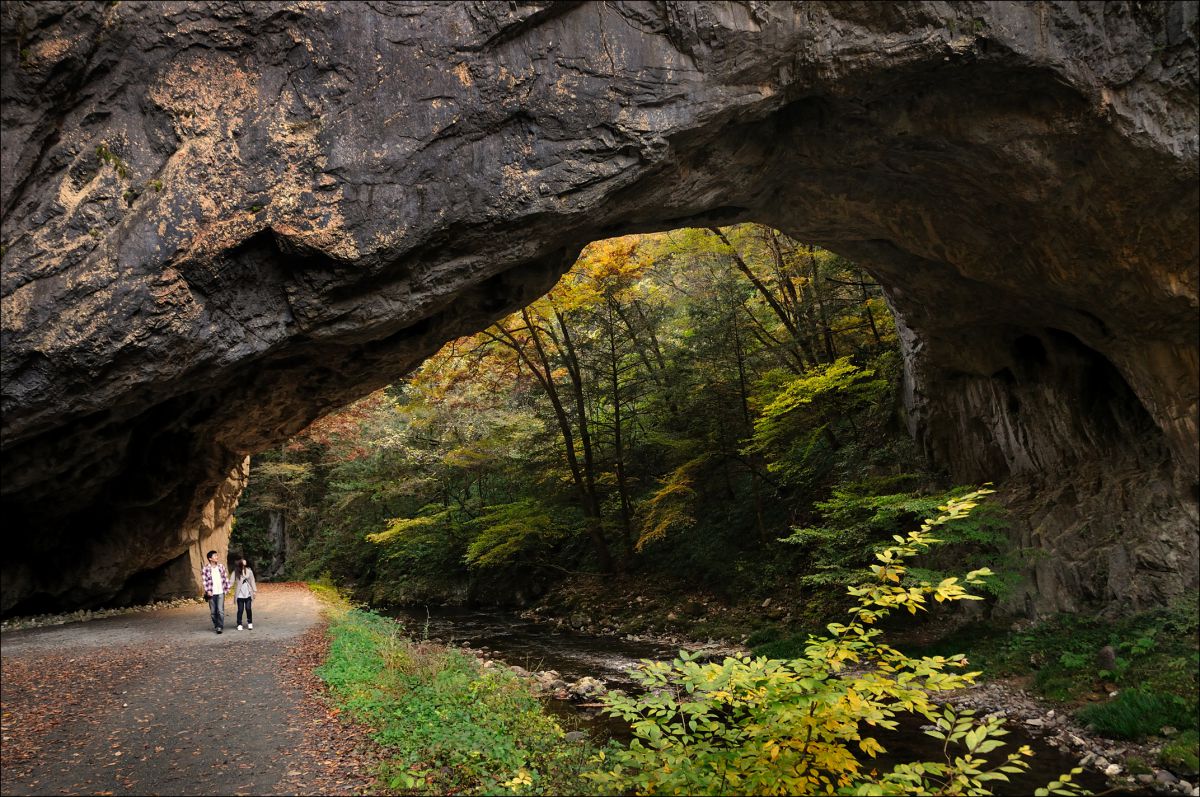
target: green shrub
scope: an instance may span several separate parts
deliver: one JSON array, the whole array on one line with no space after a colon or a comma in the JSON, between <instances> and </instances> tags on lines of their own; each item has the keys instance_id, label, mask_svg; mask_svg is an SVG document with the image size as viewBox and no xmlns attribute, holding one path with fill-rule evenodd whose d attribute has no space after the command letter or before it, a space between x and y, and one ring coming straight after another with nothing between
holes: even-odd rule
<instances>
[{"instance_id":1,"label":"green shrub","mask_svg":"<svg viewBox=\"0 0 1200 797\"><path fill-rule=\"evenodd\" d=\"M908 648L908 653L930 655L956 650L968 650L973 663L990 677L1032 675L1036 692L1053 700L1076 704L1107 692L1114 684L1122 691L1139 690L1149 694L1174 697L1183 704L1185 718L1175 726L1181 729L1197 729L1197 695L1200 691L1200 658L1197 651L1198 616L1195 596L1170 606L1117 619L1062 615L1051 618L1029 629L1015 632L1005 626L972 625L933 644ZM1112 671L1098 669L1097 654L1105 646L1111 646L1117 657ZM1160 722L1146 733L1151 733L1170 722Z\"/></svg>"},{"instance_id":2,"label":"green shrub","mask_svg":"<svg viewBox=\"0 0 1200 797\"><path fill-rule=\"evenodd\" d=\"M1195 718L1186 701L1178 696L1141 689L1124 689L1113 699L1104 703L1087 706L1080 710L1077 715L1080 721L1094 726L1098 732L1106 736L1123 739L1135 739L1156 734L1165 726L1186 727L1195 723Z\"/></svg>"},{"instance_id":3,"label":"green shrub","mask_svg":"<svg viewBox=\"0 0 1200 797\"><path fill-rule=\"evenodd\" d=\"M751 633L746 639L745 644L753 650L759 646L769 643L775 642L780 639L780 631L777 626L772 625L758 629Z\"/></svg>"}]
</instances>

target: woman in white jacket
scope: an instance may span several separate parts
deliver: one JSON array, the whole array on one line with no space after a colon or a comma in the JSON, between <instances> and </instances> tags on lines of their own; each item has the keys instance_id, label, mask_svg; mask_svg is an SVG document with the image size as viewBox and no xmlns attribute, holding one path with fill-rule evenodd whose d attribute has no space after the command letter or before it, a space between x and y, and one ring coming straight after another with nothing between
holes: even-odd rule
<instances>
[{"instance_id":1,"label":"woman in white jacket","mask_svg":"<svg viewBox=\"0 0 1200 797\"><path fill-rule=\"evenodd\" d=\"M236 589L237 613L237 631L243 630L242 619L244 610L248 629L253 630L252 602L257 593L257 589L254 575L245 558L238 560L233 573L233 582Z\"/></svg>"}]
</instances>

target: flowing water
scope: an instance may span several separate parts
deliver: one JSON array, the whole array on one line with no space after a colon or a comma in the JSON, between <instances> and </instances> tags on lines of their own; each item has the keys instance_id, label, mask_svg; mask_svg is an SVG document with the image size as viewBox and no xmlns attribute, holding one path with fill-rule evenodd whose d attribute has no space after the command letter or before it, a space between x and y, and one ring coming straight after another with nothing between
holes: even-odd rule
<instances>
[{"instance_id":1,"label":"flowing water","mask_svg":"<svg viewBox=\"0 0 1200 797\"><path fill-rule=\"evenodd\" d=\"M647 642L630 642L617 637L580 634L532 622L506 612L433 607L392 609L390 613L404 624L409 634L416 638L427 638L453 645L469 644L475 650L487 649L489 656L529 670L556 670L567 682L588 676L604 681L608 687L632 691L633 683L627 672L643 659L672 659L678 651L671 646ZM1012 776L1011 783L992 783L995 795L1027 795L1077 765L1077 761L1013 725L1005 746L988 757L999 757L1025 743L1035 751L1030 773ZM877 736L888 751L874 765L881 770L903 761L942 760L941 742L920 732L924 719L912 718L901 723L899 731ZM595 739L628 741L629 729L623 722L563 701L548 700L548 707L556 714L590 733ZM1108 788L1104 778L1092 770L1086 770L1078 780L1092 792L1103 792ZM1126 794L1131 792L1110 791L1106 794Z\"/></svg>"}]
</instances>

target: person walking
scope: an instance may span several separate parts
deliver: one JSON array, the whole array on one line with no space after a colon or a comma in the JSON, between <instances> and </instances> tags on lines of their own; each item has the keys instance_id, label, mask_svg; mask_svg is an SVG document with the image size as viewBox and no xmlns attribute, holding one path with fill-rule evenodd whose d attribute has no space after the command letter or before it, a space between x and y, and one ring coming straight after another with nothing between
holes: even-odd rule
<instances>
[{"instance_id":1,"label":"person walking","mask_svg":"<svg viewBox=\"0 0 1200 797\"><path fill-rule=\"evenodd\" d=\"M224 565L217 562L217 551L213 550L207 553L207 562L202 571L202 575L205 597L209 604L210 612L215 632L219 634L223 633L225 595L233 586Z\"/></svg>"},{"instance_id":2,"label":"person walking","mask_svg":"<svg viewBox=\"0 0 1200 797\"><path fill-rule=\"evenodd\" d=\"M248 629L253 631L252 603L257 591L254 573L245 558L238 560L234 572L234 583L236 587L237 615L237 631L243 630L242 618L244 609Z\"/></svg>"}]
</instances>

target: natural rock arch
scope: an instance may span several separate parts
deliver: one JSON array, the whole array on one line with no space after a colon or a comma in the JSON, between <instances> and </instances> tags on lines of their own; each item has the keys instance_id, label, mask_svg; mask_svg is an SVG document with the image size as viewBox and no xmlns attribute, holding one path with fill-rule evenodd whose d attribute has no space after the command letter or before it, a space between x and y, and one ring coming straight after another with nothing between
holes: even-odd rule
<instances>
[{"instance_id":1,"label":"natural rock arch","mask_svg":"<svg viewBox=\"0 0 1200 797\"><path fill-rule=\"evenodd\" d=\"M754 219L859 260L884 284L903 331L912 432L961 481L1015 477L1013 489L1037 492L1024 533L1038 557L1031 609L1155 603L1197 585L1197 428L1198 374L1197 7L1195 3L456 3L255 3L6 3L3 12L3 509L6 529L1 612L191 592L189 552L221 536L248 454L282 440L322 413L398 377L449 338L477 329L547 289L587 241L625 232Z\"/></svg>"}]
</instances>

